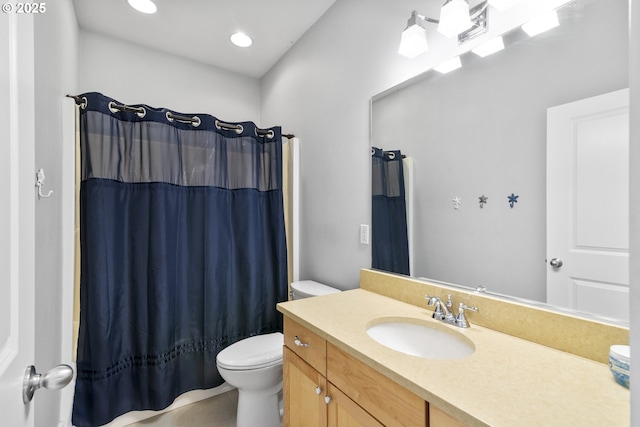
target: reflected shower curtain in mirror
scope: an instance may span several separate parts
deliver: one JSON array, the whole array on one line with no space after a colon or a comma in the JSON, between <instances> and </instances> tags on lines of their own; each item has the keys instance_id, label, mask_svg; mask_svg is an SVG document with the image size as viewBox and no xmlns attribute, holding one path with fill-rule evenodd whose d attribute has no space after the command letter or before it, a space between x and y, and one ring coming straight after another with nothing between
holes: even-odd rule
<instances>
[{"instance_id":1,"label":"reflected shower curtain in mirror","mask_svg":"<svg viewBox=\"0 0 640 427\"><path fill-rule=\"evenodd\" d=\"M372 268L402 274L409 275L409 258L404 178L402 156L401 151L386 151L373 147L372 152L372 228L371 232L372 252Z\"/></svg>"},{"instance_id":2,"label":"reflected shower curtain in mirror","mask_svg":"<svg viewBox=\"0 0 640 427\"><path fill-rule=\"evenodd\" d=\"M102 425L127 411L164 408L185 391L216 387L224 382L216 369L216 355L227 346L245 337L282 330L282 320L274 305L287 299L287 269L282 186L282 141L280 127L269 128L266 136L251 122L238 123L236 129L230 131L210 115L186 115L144 105L126 106L98 93L86 93L80 108L80 150L81 160L80 211L81 276L77 376L72 423L78 427Z\"/></svg>"}]
</instances>

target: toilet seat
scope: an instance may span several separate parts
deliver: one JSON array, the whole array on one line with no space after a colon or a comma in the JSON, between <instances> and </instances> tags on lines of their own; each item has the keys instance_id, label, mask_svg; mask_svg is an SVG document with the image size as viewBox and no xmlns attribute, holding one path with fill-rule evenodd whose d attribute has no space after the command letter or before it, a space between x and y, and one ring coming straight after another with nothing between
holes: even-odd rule
<instances>
[{"instance_id":1,"label":"toilet seat","mask_svg":"<svg viewBox=\"0 0 640 427\"><path fill-rule=\"evenodd\" d=\"M275 333L253 336L239 341L222 350L216 357L217 365L222 368L230 370L249 370L269 367L282 364L284 338L282 333L277 332Z\"/></svg>"}]
</instances>

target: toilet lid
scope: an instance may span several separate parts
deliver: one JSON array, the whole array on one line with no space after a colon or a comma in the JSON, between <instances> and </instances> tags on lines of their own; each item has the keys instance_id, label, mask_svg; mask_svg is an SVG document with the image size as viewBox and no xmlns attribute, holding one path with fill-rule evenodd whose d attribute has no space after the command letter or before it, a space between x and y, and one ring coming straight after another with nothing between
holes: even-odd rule
<instances>
[{"instance_id":1,"label":"toilet lid","mask_svg":"<svg viewBox=\"0 0 640 427\"><path fill-rule=\"evenodd\" d=\"M284 338L282 333L277 332L275 333L253 336L239 341L227 347L217 354L216 359L218 366L226 369L237 370L255 369L272 366L277 364L282 363Z\"/></svg>"},{"instance_id":2,"label":"toilet lid","mask_svg":"<svg viewBox=\"0 0 640 427\"><path fill-rule=\"evenodd\" d=\"M302 280L304 281L291 282L291 288L295 291L297 291L304 295L309 296L318 296L341 292L340 290L317 282L310 280Z\"/></svg>"}]
</instances>

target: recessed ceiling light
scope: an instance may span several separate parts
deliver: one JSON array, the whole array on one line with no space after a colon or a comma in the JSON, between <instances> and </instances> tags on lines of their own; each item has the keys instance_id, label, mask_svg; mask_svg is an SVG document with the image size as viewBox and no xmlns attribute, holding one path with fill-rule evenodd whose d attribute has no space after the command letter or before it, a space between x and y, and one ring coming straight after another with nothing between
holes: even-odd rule
<instances>
[{"instance_id":1,"label":"recessed ceiling light","mask_svg":"<svg viewBox=\"0 0 640 427\"><path fill-rule=\"evenodd\" d=\"M128 0L129 5L138 11L147 14L152 14L156 12L157 8L152 0Z\"/></svg>"},{"instance_id":2,"label":"recessed ceiling light","mask_svg":"<svg viewBox=\"0 0 640 427\"><path fill-rule=\"evenodd\" d=\"M241 32L233 33L230 37L231 42L235 45L239 47L247 47L251 46L252 42L251 38L245 34Z\"/></svg>"}]
</instances>

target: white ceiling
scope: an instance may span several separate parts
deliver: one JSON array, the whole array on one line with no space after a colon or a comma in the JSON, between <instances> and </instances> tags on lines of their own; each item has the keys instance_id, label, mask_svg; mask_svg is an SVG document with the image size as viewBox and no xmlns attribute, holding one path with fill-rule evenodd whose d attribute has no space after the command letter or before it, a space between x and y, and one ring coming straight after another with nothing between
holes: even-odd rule
<instances>
[{"instance_id":1,"label":"white ceiling","mask_svg":"<svg viewBox=\"0 0 640 427\"><path fill-rule=\"evenodd\" d=\"M74 9L81 29L144 46L255 78L259 78L271 68L304 33L319 19L336 0L154 0L158 8L158 12L150 16L131 9L126 0L73 0ZM229 42L229 36L236 31L241 31L253 38L253 45L248 48L239 48Z\"/></svg>"}]
</instances>

